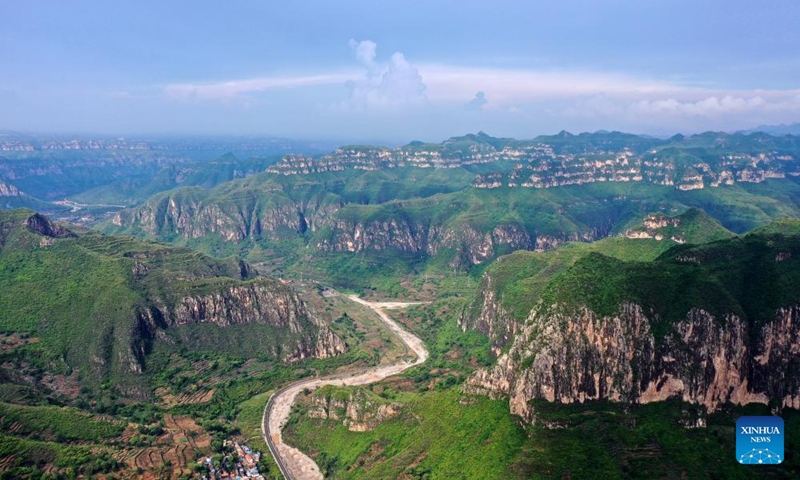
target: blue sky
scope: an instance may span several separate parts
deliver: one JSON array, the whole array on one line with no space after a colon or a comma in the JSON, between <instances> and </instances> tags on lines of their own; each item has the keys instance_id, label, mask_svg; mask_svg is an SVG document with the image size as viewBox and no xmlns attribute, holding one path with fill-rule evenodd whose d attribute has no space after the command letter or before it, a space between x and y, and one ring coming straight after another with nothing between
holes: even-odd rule
<instances>
[{"instance_id":1,"label":"blue sky","mask_svg":"<svg viewBox=\"0 0 800 480\"><path fill-rule=\"evenodd\" d=\"M314 138L399 141L434 140L480 130L496 135L529 138L542 133L604 129L656 134L743 129L758 125L800 122L800 2L789 0L668 1L642 0L508 2L378 1L219 2L77 1L0 2L0 128L37 132L259 134Z\"/></svg>"}]
</instances>

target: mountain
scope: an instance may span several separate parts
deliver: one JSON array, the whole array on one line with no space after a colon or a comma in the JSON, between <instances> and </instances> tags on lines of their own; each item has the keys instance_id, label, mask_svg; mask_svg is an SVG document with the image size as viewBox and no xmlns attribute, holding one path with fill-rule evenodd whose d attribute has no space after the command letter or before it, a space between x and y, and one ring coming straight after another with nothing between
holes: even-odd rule
<instances>
[{"instance_id":1,"label":"mountain","mask_svg":"<svg viewBox=\"0 0 800 480\"><path fill-rule=\"evenodd\" d=\"M22 191L13 184L0 180L0 207L6 209L26 208L35 209L49 209L55 211L59 211L63 213L66 209L54 205L37 199Z\"/></svg>"},{"instance_id":2,"label":"mountain","mask_svg":"<svg viewBox=\"0 0 800 480\"><path fill-rule=\"evenodd\" d=\"M511 411L534 423L540 402L563 404L605 401L639 404L676 399L701 406L707 414L729 405L766 404L775 409L800 407L800 378L797 374L800 307L800 280L797 256L800 252L800 220L784 220L733 238L717 227L711 243L693 244L694 239L706 240L710 228L696 229L698 222L709 222L698 212L691 211L676 219L648 217L643 228L667 229L661 241L651 238L608 239L569 255L555 251L533 255L522 252L502 258L486 271L480 293L461 318L462 329L476 329L491 336L499 357L495 365L472 375L466 389L510 398ZM680 235L682 243L669 239Z\"/></svg>"},{"instance_id":3,"label":"mountain","mask_svg":"<svg viewBox=\"0 0 800 480\"><path fill-rule=\"evenodd\" d=\"M770 125L761 125L750 130L743 132L744 133L761 132L776 136L792 135L796 136L800 135L800 123L794 123L790 124Z\"/></svg>"},{"instance_id":4,"label":"mountain","mask_svg":"<svg viewBox=\"0 0 800 480\"><path fill-rule=\"evenodd\" d=\"M141 399L152 396L153 375L160 373L163 356L189 348L196 352L223 352L246 359L265 355L287 363L310 357L325 358L344 352L344 344L289 286L255 275L249 265L235 259L217 260L186 249L139 241L126 237L109 237L83 228L56 223L29 210L0 211L0 332L15 348L3 351L2 378L40 388L42 373L75 380L86 389L95 389L102 385L112 385L112 395Z\"/></svg>"},{"instance_id":5,"label":"mountain","mask_svg":"<svg viewBox=\"0 0 800 480\"><path fill-rule=\"evenodd\" d=\"M348 146L318 157L287 156L260 174L219 185L211 189L187 188L161 192L137 207L121 211L100 228L107 233L121 233L195 247L217 256L244 252L252 262L268 262L280 271L303 269L309 274L354 288L369 286L377 263L397 274L429 269L468 270L514 250L546 250L567 241L591 241L621 232L649 212L675 214L692 207L704 210L735 232L742 232L781 216L800 217L797 203L800 145L795 137L779 139L762 134L736 135L713 133L662 140L614 132L575 135L562 134L525 141L490 137L482 133L452 138L440 144L413 143L393 149L368 146Z\"/></svg>"},{"instance_id":6,"label":"mountain","mask_svg":"<svg viewBox=\"0 0 800 480\"><path fill-rule=\"evenodd\" d=\"M747 235L736 236L701 210L689 209L679 215L647 214L615 236L590 243L569 242L544 252L519 251L500 258L486 267L478 295L471 301L450 297L393 314L424 338L432 351L430 361L402 376L365 387L334 387L298 395L297 416L283 431L284 440L312 456L325 474L337 478L659 478L666 476L693 478L750 478L733 459L737 416L780 414L787 424L787 460L770 473L778 477L796 477L799 463L792 453L800 438L788 432L798 432L796 331L797 266L791 263L800 245L800 221L778 220ZM684 252L692 252L698 263L685 263ZM763 300L772 289L785 293ZM487 335L495 356L485 351Z\"/></svg>"},{"instance_id":7,"label":"mountain","mask_svg":"<svg viewBox=\"0 0 800 480\"><path fill-rule=\"evenodd\" d=\"M229 153L212 159L199 160L195 158L170 152L148 151L87 151L67 151L20 158L10 157L0 157L0 180L15 187L40 200L51 202L68 198L77 202L90 204L129 205L137 203L158 192L182 185L196 185L209 188L225 181L240 178L260 172L280 158L276 156L260 158L250 157L241 159Z\"/></svg>"}]
</instances>

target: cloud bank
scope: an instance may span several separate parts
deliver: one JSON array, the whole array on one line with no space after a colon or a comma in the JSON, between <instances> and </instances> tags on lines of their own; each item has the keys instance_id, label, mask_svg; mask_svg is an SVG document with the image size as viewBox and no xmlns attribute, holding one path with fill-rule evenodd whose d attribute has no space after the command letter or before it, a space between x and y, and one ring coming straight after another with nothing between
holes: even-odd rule
<instances>
[{"instance_id":1,"label":"cloud bank","mask_svg":"<svg viewBox=\"0 0 800 480\"><path fill-rule=\"evenodd\" d=\"M617 128L632 131L685 131L689 129L737 129L759 124L794 122L800 120L800 89L774 90L742 90L689 85L667 79L651 78L624 72L611 72L471 67L434 63L414 64L400 51L382 59L375 41L351 39L348 43L351 59L348 66L306 75L269 76L212 83L182 83L165 86L162 93L170 100L210 102L243 103L261 95L279 94L283 105L297 104L298 115L287 115L287 119L323 114L333 122L355 119L357 115L373 114L386 116L386 126L394 119L413 120L417 114L421 125L430 124L432 117L442 128L450 122L454 128L491 129L494 123L510 130L528 128L525 121L535 125L553 125L547 131L567 129ZM465 110L482 113L478 117L491 124L466 124L457 115ZM313 104L306 100L312 96L316 99Z\"/></svg>"}]
</instances>

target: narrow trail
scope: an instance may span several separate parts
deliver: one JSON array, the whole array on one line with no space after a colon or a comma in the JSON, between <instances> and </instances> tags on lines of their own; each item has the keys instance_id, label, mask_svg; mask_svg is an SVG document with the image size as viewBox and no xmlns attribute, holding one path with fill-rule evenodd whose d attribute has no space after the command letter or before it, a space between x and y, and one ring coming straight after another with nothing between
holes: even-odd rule
<instances>
[{"instance_id":1,"label":"narrow trail","mask_svg":"<svg viewBox=\"0 0 800 480\"><path fill-rule=\"evenodd\" d=\"M402 308L419 304L419 302L410 303L398 302L369 302L350 294L349 299L368 307L377 313L387 328L400 339L406 349L412 351L417 357L412 361L403 358L395 364L366 368L361 370L298 381L279 390L271 396L265 408L262 420L262 434L284 477L290 480L318 480L323 478L319 468L313 460L295 448L283 443L281 431L289 417L292 407L299 392L305 389L314 390L325 385L352 386L369 384L400 373L427 360L428 352L422 340L404 329L387 315L385 309Z\"/></svg>"}]
</instances>

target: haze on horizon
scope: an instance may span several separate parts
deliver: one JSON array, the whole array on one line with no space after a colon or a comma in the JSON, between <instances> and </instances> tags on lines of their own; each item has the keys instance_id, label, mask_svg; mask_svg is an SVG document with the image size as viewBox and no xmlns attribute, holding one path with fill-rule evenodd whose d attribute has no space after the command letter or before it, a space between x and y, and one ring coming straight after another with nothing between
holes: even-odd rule
<instances>
[{"instance_id":1,"label":"haze on horizon","mask_svg":"<svg viewBox=\"0 0 800 480\"><path fill-rule=\"evenodd\" d=\"M4 25L0 33L0 129L39 132L81 132L127 134L252 134L310 138L380 139L393 141L436 140L480 129L495 135L523 138L560 131L614 130L661 135L712 130L733 130L800 121L800 2L787 0L769 2L725 1L579 1L509 2L428 2L316 1L281 3L242 1L229 6L207 1L186 3L139 1L65 3L52 0L37 2L4 2L0 7Z\"/></svg>"}]
</instances>

